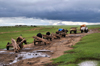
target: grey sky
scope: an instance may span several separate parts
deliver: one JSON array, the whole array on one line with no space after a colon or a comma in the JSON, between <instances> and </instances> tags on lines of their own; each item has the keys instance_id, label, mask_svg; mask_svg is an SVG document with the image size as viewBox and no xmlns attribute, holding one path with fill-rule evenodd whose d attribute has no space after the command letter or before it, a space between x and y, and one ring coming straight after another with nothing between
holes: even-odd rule
<instances>
[{"instance_id":1,"label":"grey sky","mask_svg":"<svg viewBox=\"0 0 100 66\"><path fill-rule=\"evenodd\" d=\"M99 23L100 21L100 0L0 0L0 18L8 18L15 17L19 19L19 17L24 17L28 19L32 18L39 19L55 20L67 21L80 22L96 23ZM33 22L35 23L34 20Z\"/></svg>"}]
</instances>

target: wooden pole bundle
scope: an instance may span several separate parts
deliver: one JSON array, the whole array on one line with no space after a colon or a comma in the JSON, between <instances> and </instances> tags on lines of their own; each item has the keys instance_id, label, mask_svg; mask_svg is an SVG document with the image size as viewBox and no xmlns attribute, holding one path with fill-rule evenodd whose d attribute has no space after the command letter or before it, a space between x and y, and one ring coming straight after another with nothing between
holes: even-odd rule
<instances>
[{"instance_id":1,"label":"wooden pole bundle","mask_svg":"<svg viewBox=\"0 0 100 66\"><path fill-rule=\"evenodd\" d=\"M43 35L43 37L53 38L52 37L52 35Z\"/></svg>"},{"instance_id":2,"label":"wooden pole bundle","mask_svg":"<svg viewBox=\"0 0 100 66\"><path fill-rule=\"evenodd\" d=\"M58 37L60 38L62 36L60 34L56 34L52 33L52 36L53 38Z\"/></svg>"},{"instance_id":3,"label":"wooden pole bundle","mask_svg":"<svg viewBox=\"0 0 100 66\"><path fill-rule=\"evenodd\" d=\"M20 48L18 44L16 43L15 39L12 38L11 41L15 52L19 52Z\"/></svg>"},{"instance_id":4,"label":"wooden pole bundle","mask_svg":"<svg viewBox=\"0 0 100 66\"><path fill-rule=\"evenodd\" d=\"M18 42L19 46L21 43L22 45L25 39L21 39L23 40L19 43Z\"/></svg>"},{"instance_id":5,"label":"wooden pole bundle","mask_svg":"<svg viewBox=\"0 0 100 66\"><path fill-rule=\"evenodd\" d=\"M34 38L41 41L45 42L47 44L51 43L50 42L44 39L37 36L33 36L33 38Z\"/></svg>"}]
</instances>

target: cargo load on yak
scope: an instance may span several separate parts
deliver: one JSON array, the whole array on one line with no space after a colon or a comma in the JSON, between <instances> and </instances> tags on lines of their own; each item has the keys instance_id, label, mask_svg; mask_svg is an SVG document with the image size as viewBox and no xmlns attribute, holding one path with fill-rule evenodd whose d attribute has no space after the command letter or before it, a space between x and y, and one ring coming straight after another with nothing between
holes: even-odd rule
<instances>
[{"instance_id":1,"label":"cargo load on yak","mask_svg":"<svg viewBox=\"0 0 100 66\"><path fill-rule=\"evenodd\" d=\"M57 30L60 31L65 30L61 28L59 29Z\"/></svg>"},{"instance_id":2,"label":"cargo load on yak","mask_svg":"<svg viewBox=\"0 0 100 66\"><path fill-rule=\"evenodd\" d=\"M37 36L33 36L34 40L34 45L39 44L45 43L43 44L47 45L45 44L50 44L50 42L48 40L44 39L42 34L40 33L38 33Z\"/></svg>"},{"instance_id":3,"label":"cargo load on yak","mask_svg":"<svg viewBox=\"0 0 100 66\"><path fill-rule=\"evenodd\" d=\"M77 27L71 27L70 30L70 34L72 34L72 32L76 34L77 32Z\"/></svg>"},{"instance_id":4,"label":"cargo load on yak","mask_svg":"<svg viewBox=\"0 0 100 66\"><path fill-rule=\"evenodd\" d=\"M64 37L65 37L68 31L68 30L61 28L59 28L57 32L56 30L56 34L58 34Z\"/></svg>"},{"instance_id":5,"label":"cargo load on yak","mask_svg":"<svg viewBox=\"0 0 100 66\"><path fill-rule=\"evenodd\" d=\"M52 35L49 31L45 33L47 34L46 35L42 34L44 39L46 39L52 41Z\"/></svg>"},{"instance_id":6,"label":"cargo load on yak","mask_svg":"<svg viewBox=\"0 0 100 66\"><path fill-rule=\"evenodd\" d=\"M86 34L88 31L88 27L84 24L80 26L81 33L85 32Z\"/></svg>"},{"instance_id":7,"label":"cargo load on yak","mask_svg":"<svg viewBox=\"0 0 100 66\"><path fill-rule=\"evenodd\" d=\"M16 40L12 38L11 41L11 43L8 42L6 46L6 48L8 51L10 47L13 47L15 52L19 52L23 47L23 43L27 44L27 43L25 39L26 38L24 38L21 36L19 36L19 38L18 36Z\"/></svg>"}]
</instances>

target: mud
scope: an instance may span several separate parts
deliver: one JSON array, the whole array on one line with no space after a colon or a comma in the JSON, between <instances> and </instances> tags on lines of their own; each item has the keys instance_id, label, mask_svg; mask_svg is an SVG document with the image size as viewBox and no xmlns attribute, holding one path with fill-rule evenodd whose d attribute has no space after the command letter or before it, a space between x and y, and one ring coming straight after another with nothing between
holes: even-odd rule
<instances>
[{"instance_id":1,"label":"mud","mask_svg":"<svg viewBox=\"0 0 100 66\"><path fill-rule=\"evenodd\" d=\"M48 63L49 63L53 62L51 60L52 58L56 58L64 54L64 51L67 51L73 49L72 46L76 44L83 36L93 33L100 33L100 31L97 30L99 29L93 29L92 31L92 29L87 33L83 33L73 34L69 34L65 36L67 37L61 37L61 39L53 39L51 42L51 44L43 45L45 44L39 45L34 46L34 45L33 43L26 45L24 45L24 48L18 53L14 53L13 49L10 49L9 51L2 49L0 51L0 66L43 66Z\"/></svg>"}]
</instances>

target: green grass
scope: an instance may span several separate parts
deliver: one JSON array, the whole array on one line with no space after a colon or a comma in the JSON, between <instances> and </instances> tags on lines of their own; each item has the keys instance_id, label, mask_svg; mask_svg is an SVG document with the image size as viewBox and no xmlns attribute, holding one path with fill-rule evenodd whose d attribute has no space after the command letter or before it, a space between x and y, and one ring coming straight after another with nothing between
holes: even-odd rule
<instances>
[{"instance_id":1,"label":"green grass","mask_svg":"<svg viewBox=\"0 0 100 66\"><path fill-rule=\"evenodd\" d=\"M77 66L77 62L78 63L84 60L100 60L100 33L93 33L95 34L91 34L86 36L82 38L80 42L78 42L74 47L73 45L74 49L72 50L66 51L64 52L69 54L65 54L55 59L52 59L55 61L52 63L61 63L57 66Z\"/></svg>"},{"instance_id":2,"label":"green grass","mask_svg":"<svg viewBox=\"0 0 100 66\"><path fill-rule=\"evenodd\" d=\"M66 26L67 25L62 26L58 25L60 26L44 26L30 27L31 26L17 27L12 26L6 27L0 27L0 48L5 48L5 47L7 43L7 42L11 42L11 38L17 39L16 38L21 35L23 36L21 37L23 37L28 41L26 42L32 43L33 41L33 40L32 36L37 35L35 34L40 33L44 34L48 31L52 32L50 33L55 33L59 28L63 28L69 30L68 34L70 32L70 28L73 27L79 27L77 28L79 31L80 26L78 25L72 25L74 26L70 25ZM95 28L100 27L100 26L96 25L98 26L89 26L89 28L93 28L91 27ZM80 31L77 32L80 33ZM37 30L32 30L35 29ZM2 34L2 32L3 32L3 33Z\"/></svg>"},{"instance_id":3,"label":"green grass","mask_svg":"<svg viewBox=\"0 0 100 66\"><path fill-rule=\"evenodd\" d=\"M100 25L88 25L86 26L90 29L100 28Z\"/></svg>"},{"instance_id":4,"label":"green grass","mask_svg":"<svg viewBox=\"0 0 100 66\"><path fill-rule=\"evenodd\" d=\"M28 43L32 43L33 41L33 40L32 36L37 35L35 34L40 33L44 34L48 31L50 31L52 34L52 32L55 33L58 29L54 27L52 30L52 27L47 27L49 26L45 27L47 26L43 27L45 26L31 27L27 27L29 26L25 27L0 27L1 31L0 29L0 32L4 32L5 33L1 33L0 36L0 48L5 48L7 43L7 42L11 42L11 38L17 39L16 38L21 35L23 36L21 37L24 37L27 41ZM18 32L13 32L15 31L20 31ZM32 29L31 31L29 30ZM37 30L32 30L35 29Z\"/></svg>"},{"instance_id":5,"label":"green grass","mask_svg":"<svg viewBox=\"0 0 100 66\"><path fill-rule=\"evenodd\" d=\"M0 27L0 32L7 32L20 31L28 30L34 28L36 27L33 27L28 26L18 27L10 26L8 27Z\"/></svg>"}]
</instances>

